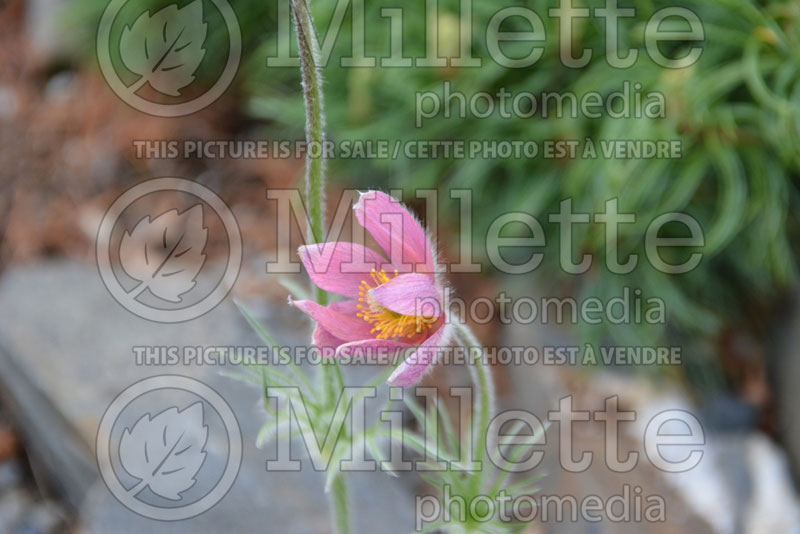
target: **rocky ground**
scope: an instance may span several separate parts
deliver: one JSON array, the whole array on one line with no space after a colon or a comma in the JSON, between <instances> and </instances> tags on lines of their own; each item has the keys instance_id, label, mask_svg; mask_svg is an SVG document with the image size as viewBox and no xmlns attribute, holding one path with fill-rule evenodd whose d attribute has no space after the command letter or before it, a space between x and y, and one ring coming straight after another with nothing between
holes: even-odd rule
<instances>
[{"instance_id":1,"label":"rocky ground","mask_svg":"<svg viewBox=\"0 0 800 534\"><path fill-rule=\"evenodd\" d=\"M192 162L146 162L133 157L132 139L199 137L229 137L238 117L229 105L217 106L217 113L206 113L183 121L165 121L132 111L110 92L100 76L81 60L86 51L60 40L53 26L65 22L60 17L64 2L11 0L0 2L0 274L20 264L48 257L90 258L97 224L108 204L134 181L155 176L183 176L195 178L202 170L203 180L231 201L250 250L260 252L271 246L270 234L262 231L258 215L267 208L263 192L267 184L295 178L299 165L292 161L266 168L256 163L222 162L200 165ZM26 451L37 447L28 439L18 439L19 413L0 403L0 531L4 534L40 534L68 532L77 521L76 510L59 490L54 491L52 475L41 464L43 456L28 458ZM225 180L228 175L236 175L237 180Z\"/></svg>"},{"instance_id":2,"label":"rocky ground","mask_svg":"<svg viewBox=\"0 0 800 534\"><path fill-rule=\"evenodd\" d=\"M47 493L48 483L35 476L35 461L32 465L26 455L7 413L0 412L0 532L11 534L56 534L70 531L74 521L73 515L63 506L58 498L54 498Z\"/></svg>"},{"instance_id":3,"label":"rocky ground","mask_svg":"<svg viewBox=\"0 0 800 534\"><path fill-rule=\"evenodd\" d=\"M189 375L213 386L234 409L244 438L244 463L232 491L216 506L194 520L157 524L158 532L195 533L234 528L241 532L256 532L268 521L281 532L314 533L328 528L321 475L307 468L298 473L265 472L266 451L255 448L255 437L266 416L259 401L260 392L226 376L217 365L136 365L131 346L254 346L258 341L240 314L228 301L199 319L178 325L155 324L131 315L111 299L92 266L71 261L36 261L8 269L0 280L0 384L9 418L0 418L0 532L23 533L77 532L87 534L152 531L157 526L120 505L99 480L93 451L99 420L112 399L129 385L147 376L170 374ZM755 430L744 432L709 429L701 466L678 476L661 473L644 462L629 474L610 473L601 460L584 473L568 474L555 463L558 438L549 436L540 491L545 495L618 495L623 484L642 488L643 495L662 495L668 504L665 523L533 523L530 534L616 534L789 533L800 520L800 507L790 478L785 454L769 437ZM658 384L647 378L606 373L584 374L575 369L536 365L520 367L508 376L501 408L529 410L543 419L564 395L573 395L578 409L597 409L608 396L618 396L623 410L635 410L641 419L623 435L621 449L642 451L643 424L653 415L669 408L699 412L685 393L673 384ZM359 473L350 479L362 532L370 531L379 523L387 534L413 531L414 496L430 492L415 476L392 479L384 473ZM279 334L281 343L296 343L308 326L302 317L279 301L256 299L249 302L262 321ZM508 344L541 347L560 342L556 332L514 327L505 333ZM581 432L578 447L603 458L604 439L600 423ZM467 380L462 368L442 366L430 379L435 383L457 385ZM345 369L350 383L363 384L367 379L356 374L371 369ZM13 420L20 433L18 438L8 421Z\"/></svg>"}]
</instances>

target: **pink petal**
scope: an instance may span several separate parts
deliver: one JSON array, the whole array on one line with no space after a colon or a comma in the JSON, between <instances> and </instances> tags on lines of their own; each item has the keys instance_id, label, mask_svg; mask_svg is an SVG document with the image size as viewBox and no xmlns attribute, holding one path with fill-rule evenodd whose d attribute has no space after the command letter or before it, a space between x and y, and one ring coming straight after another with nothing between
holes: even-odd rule
<instances>
[{"instance_id":1,"label":"pink petal","mask_svg":"<svg viewBox=\"0 0 800 534\"><path fill-rule=\"evenodd\" d=\"M396 358L401 355L403 350L408 350L411 345L398 341L382 339L371 339L346 343L339 346L336 351L336 357L347 356L355 358L367 360L375 363L392 364L396 362Z\"/></svg>"},{"instance_id":2,"label":"pink petal","mask_svg":"<svg viewBox=\"0 0 800 534\"><path fill-rule=\"evenodd\" d=\"M319 324L317 324L314 330L313 337L313 341L314 345L324 350L323 351L323 356L329 356L333 355L329 349L336 349L345 342L344 341L336 337Z\"/></svg>"},{"instance_id":3,"label":"pink petal","mask_svg":"<svg viewBox=\"0 0 800 534\"><path fill-rule=\"evenodd\" d=\"M428 273L433 277L434 269L434 257L433 250L424 229L410 212L391 196L379 191L369 191L362 194L353 209L358 221L373 237L400 272L414 271Z\"/></svg>"},{"instance_id":4,"label":"pink petal","mask_svg":"<svg viewBox=\"0 0 800 534\"><path fill-rule=\"evenodd\" d=\"M388 264L387 260L380 254L362 245L348 242L330 242L321 244L314 244L300 247L298 253L312 281L319 287L327 291L333 292L349 298L359 298L359 285L361 281L369 278L369 274L372 269L380 270Z\"/></svg>"},{"instance_id":5,"label":"pink petal","mask_svg":"<svg viewBox=\"0 0 800 534\"><path fill-rule=\"evenodd\" d=\"M416 273L400 274L369 292L371 296L375 298L380 305L402 315L408 315L428 317L439 317L442 313L441 297L433 279L428 275Z\"/></svg>"},{"instance_id":6,"label":"pink petal","mask_svg":"<svg viewBox=\"0 0 800 534\"><path fill-rule=\"evenodd\" d=\"M438 358L440 352L449 345L450 337L450 326L444 325L435 332L418 347L416 351L403 362L397 368L391 375L387 381L389 385L393 386L408 387L417 383L432 366Z\"/></svg>"},{"instance_id":7,"label":"pink petal","mask_svg":"<svg viewBox=\"0 0 800 534\"><path fill-rule=\"evenodd\" d=\"M314 319L320 325L333 336L345 342L375 338L370 332L372 327L368 322L356 316L357 310L357 302L351 301L336 302L326 307L310 300L291 301L290 303Z\"/></svg>"},{"instance_id":8,"label":"pink petal","mask_svg":"<svg viewBox=\"0 0 800 534\"><path fill-rule=\"evenodd\" d=\"M336 312L351 316L356 316L359 311L360 311L358 307L359 303L355 300L349 299L344 300L332 302L327 306ZM362 319L356 317L357 319L362 320Z\"/></svg>"}]
</instances>

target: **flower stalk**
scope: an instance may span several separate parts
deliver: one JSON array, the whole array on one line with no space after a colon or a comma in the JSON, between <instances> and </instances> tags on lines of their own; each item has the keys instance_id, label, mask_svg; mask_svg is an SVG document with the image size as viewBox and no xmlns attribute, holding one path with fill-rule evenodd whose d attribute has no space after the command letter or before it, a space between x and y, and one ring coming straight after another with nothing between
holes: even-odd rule
<instances>
[{"instance_id":1,"label":"flower stalk","mask_svg":"<svg viewBox=\"0 0 800 534\"><path fill-rule=\"evenodd\" d=\"M322 146L325 136L325 120L321 73L319 69L319 51L311 13L306 0L290 0L296 25L306 118L305 133L307 146L305 175L306 199L309 216L308 234L316 244L324 241L325 226L324 213L325 197L325 162L321 151L310 150L311 145ZM327 292L317 287L317 300L321 305L327 302Z\"/></svg>"},{"instance_id":2,"label":"flower stalk","mask_svg":"<svg viewBox=\"0 0 800 534\"><path fill-rule=\"evenodd\" d=\"M329 495L329 499L332 515L332 523L335 534L346 534L350 532L350 528L349 507L348 507L346 482L343 475L339 472L335 477L332 483Z\"/></svg>"},{"instance_id":3,"label":"flower stalk","mask_svg":"<svg viewBox=\"0 0 800 534\"><path fill-rule=\"evenodd\" d=\"M306 119L305 132L307 150L304 182L307 208L309 216L307 234L311 240L317 243L323 242L325 237L325 163L322 150L311 150L313 146L321 147L325 139L325 120L321 73L319 69L319 50L313 23L313 18L306 0L290 0L296 26ZM331 485L329 496L333 530L337 534L350 534L350 526L346 481L340 472L335 477ZM343 385L341 370L334 360L330 365L321 365L323 396L331 406L337 397L336 385ZM317 303L325 306L328 302L328 293L323 289L315 285L314 294Z\"/></svg>"},{"instance_id":4,"label":"flower stalk","mask_svg":"<svg viewBox=\"0 0 800 534\"><path fill-rule=\"evenodd\" d=\"M305 194L309 218L307 236L317 244L325 241L325 162L322 150L312 150L312 147L321 147L325 140L325 122L321 73L319 67L319 50L308 0L290 0L296 26L306 118L305 133L307 148L305 174ZM479 461L485 461L487 429L495 410L494 382L489 368L480 350L471 361L470 369L476 388L476 444ZM333 532L337 534L351 534L346 481L342 473L336 473L330 481L328 493ZM417 363L405 363L395 370L388 382L398 385L411 385L420 379L433 355L432 348L443 339L444 329L431 334L426 342L432 346L420 351ZM394 293L402 294L413 289L415 294L424 289L435 293L436 285L423 274L405 274L398 277L391 285L403 290L390 289L390 280L379 280L387 286L376 293L376 299L388 291L387 301L391 301ZM324 403L332 407L344 385L340 368L335 359L321 366L322 395ZM370 208L364 204L370 200L383 211L396 211L400 208L390 199L375 193L370 197L362 197L355 209L363 225L368 226ZM314 303L298 301L293 304L308 312L319 312L318 306L326 307L329 302L327 291L317 282L314 287ZM406 226L412 230L412 235L405 237L412 256L420 249L430 246L423 229L419 229L419 236L413 235L418 223L414 221ZM467 325L458 323L456 327L457 336L462 345L472 350L479 349L481 345ZM311 250L304 246L301 250L301 257L305 263L313 261ZM383 325L375 310L371 309L366 319L376 319L378 325ZM385 325L394 335L405 325ZM482 477L476 477L474 492L479 491ZM376 226L373 230L379 232L377 239L381 243L381 228ZM425 263L423 271L429 273L433 270Z\"/></svg>"}]
</instances>

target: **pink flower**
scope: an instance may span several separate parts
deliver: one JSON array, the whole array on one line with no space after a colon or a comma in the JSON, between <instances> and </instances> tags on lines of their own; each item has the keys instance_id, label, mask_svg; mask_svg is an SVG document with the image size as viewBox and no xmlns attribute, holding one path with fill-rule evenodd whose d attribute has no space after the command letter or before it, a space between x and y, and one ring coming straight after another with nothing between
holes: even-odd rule
<instances>
[{"instance_id":1,"label":"pink flower","mask_svg":"<svg viewBox=\"0 0 800 534\"><path fill-rule=\"evenodd\" d=\"M388 379L390 385L408 387L419 381L436 359L440 348L449 343L450 333L443 309L444 289L438 282L434 272L435 258L432 245L422 226L399 202L383 192L370 191L361 195L354 208L356 218L383 250L386 256L360 244L348 242L331 242L300 247L299 255L313 282L324 290L342 295L346 299L323 306L310 300L292 301L294 305L317 321L313 343L322 348L334 348L336 355L358 348L377 353L381 350L394 353L415 347L415 351L404 360Z\"/></svg>"}]
</instances>

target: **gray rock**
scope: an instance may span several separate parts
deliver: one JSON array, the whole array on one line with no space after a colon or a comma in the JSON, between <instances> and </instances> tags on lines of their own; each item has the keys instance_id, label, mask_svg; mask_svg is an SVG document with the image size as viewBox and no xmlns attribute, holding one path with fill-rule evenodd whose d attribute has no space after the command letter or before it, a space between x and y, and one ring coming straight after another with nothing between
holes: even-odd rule
<instances>
[{"instance_id":1,"label":"gray rock","mask_svg":"<svg viewBox=\"0 0 800 534\"><path fill-rule=\"evenodd\" d=\"M76 75L75 71L65 70L57 73L50 77L44 87L44 98L51 101L65 100L75 95L76 91Z\"/></svg>"},{"instance_id":2,"label":"gray rock","mask_svg":"<svg viewBox=\"0 0 800 534\"><path fill-rule=\"evenodd\" d=\"M798 404L797 393L797 385L800 380L800 299L794 298L794 308L777 330L774 345L769 352L771 357L776 390L776 401L779 407L777 412L782 436L796 477L800 477L800 419L796 413Z\"/></svg>"},{"instance_id":3,"label":"gray rock","mask_svg":"<svg viewBox=\"0 0 800 534\"><path fill-rule=\"evenodd\" d=\"M600 409L604 399L618 395L623 410L636 412L636 421L622 427L621 450L640 451L639 464L627 474L613 473L604 463L603 429L585 423L575 450L594 452L594 463L582 473L569 474L555 462L559 440L556 427L549 429L545 458L547 476L541 482L542 494L605 495L617 492L622 483L643 488L643 494L660 495L666 500L666 523L610 524L606 521L594 524L568 522L546 525L548 533L700 533L750 534L795 532L800 520L797 491L792 485L784 452L752 426L752 414L733 398L722 398L702 412L675 383L654 381L643 373L622 373L603 369L581 370L565 365L535 365L518 367L510 374L515 398L506 401L509 407L525 407L543 419L561 396L572 395L577 409ZM679 473L664 473L653 467L642 454L644 432L648 422L664 410L681 410L695 414L702 423L706 438L701 462L690 470ZM511 328L506 337L510 345L535 347L579 345L565 329L540 326L523 327L519 325ZM800 428L794 415L796 379L800 357L784 365L786 412L790 430Z\"/></svg>"},{"instance_id":4,"label":"gray rock","mask_svg":"<svg viewBox=\"0 0 800 534\"><path fill-rule=\"evenodd\" d=\"M321 474L308 469L295 473L266 472L265 463L269 452L255 449L255 437L266 416L260 407L260 390L223 376L216 365L136 366L132 346L220 346L261 344L231 302L225 302L201 318L181 324L156 324L130 314L113 300L93 267L66 261L34 264L8 270L0 283L0 378L16 419L24 424L23 436L33 460L43 466L59 491L74 506L80 508L83 533L160 532L201 534L209 531L313 533L328 531L327 503ZM160 374L178 374L197 378L215 389L234 410L243 436L243 463L233 487L223 499L209 511L186 521L166 522L149 520L121 506L99 479L93 452L99 421L114 397L137 380ZM379 473L349 474L353 515L361 532L408 532L413 530L414 499L408 482ZM283 305L268 318L273 328L285 341L307 336L306 325L299 313Z\"/></svg>"},{"instance_id":5,"label":"gray rock","mask_svg":"<svg viewBox=\"0 0 800 534\"><path fill-rule=\"evenodd\" d=\"M58 506L51 502L37 502L28 509L18 529L18 534L56 534L64 531L66 523L64 512Z\"/></svg>"},{"instance_id":6,"label":"gray rock","mask_svg":"<svg viewBox=\"0 0 800 534\"><path fill-rule=\"evenodd\" d=\"M26 3L26 32L29 39L32 53L37 63L44 65L50 65L78 57L80 46L76 40L74 28L68 26L69 17L64 17L70 6L69 0L32 0Z\"/></svg>"},{"instance_id":7,"label":"gray rock","mask_svg":"<svg viewBox=\"0 0 800 534\"><path fill-rule=\"evenodd\" d=\"M599 496L605 504L619 496L624 496L626 485L632 493L641 488L641 496L657 496L665 499L665 522L632 521L611 521L604 510L601 521L593 522L579 515L575 521L565 514L565 520L559 522L551 517L538 527L547 534L710 534L714 531L667 482L658 470L648 464L641 452L638 464L628 473L618 473L609 468L605 459L606 447L602 422L575 423L572 448L575 459L582 451L593 454L591 465L582 472L574 473L568 471L561 465L559 427L555 423L547 429L543 460L538 469L542 476L538 497L575 498L578 503L592 495ZM510 393L504 402L505 409L522 409L530 412L546 424L549 412L558 409L559 398L572 397L574 410L602 410L607 397L620 396L620 410L635 410L641 419L645 407L637 403L639 381L626 379L620 374L582 368L578 365L560 364L546 364L541 360L531 365L517 365L509 369ZM515 324L507 328L503 342L515 347L535 347L542 356L546 347L583 346L568 327L537 322L527 325ZM513 279L508 293L541 298L545 293L543 287L528 280L523 284ZM620 457L627 451L641 451L641 431L629 436L622 426L619 439ZM647 391L645 398L652 397L652 391Z\"/></svg>"},{"instance_id":8,"label":"gray rock","mask_svg":"<svg viewBox=\"0 0 800 534\"><path fill-rule=\"evenodd\" d=\"M0 532L14 532L23 519L27 509L30 505L30 496L22 489L16 488L4 494L0 498Z\"/></svg>"},{"instance_id":9,"label":"gray rock","mask_svg":"<svg viewBox=\"0 0 800 534\"><path fill-rule=\"evenodd\" d=\"M0 462L0 492L16 487L24 480L24 471L22 466L18 460L8 460Z\"/></svg>"}]
</instances>

